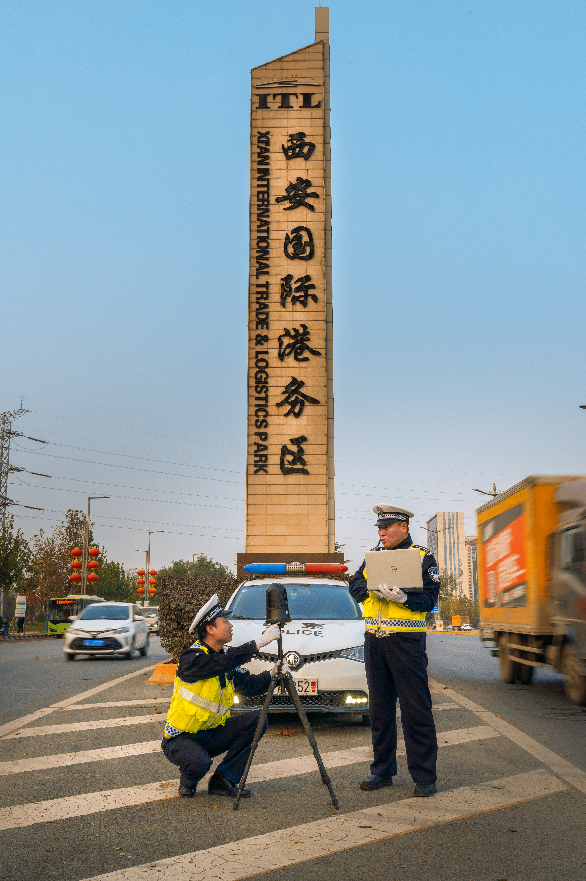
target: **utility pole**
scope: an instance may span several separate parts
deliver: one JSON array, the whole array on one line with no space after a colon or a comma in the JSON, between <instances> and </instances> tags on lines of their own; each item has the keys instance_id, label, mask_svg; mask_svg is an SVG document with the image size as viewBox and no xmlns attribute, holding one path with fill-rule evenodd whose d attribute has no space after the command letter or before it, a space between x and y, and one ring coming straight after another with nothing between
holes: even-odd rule
<instances>
[{"instance_id":1,"label":"utility pole","mask_svg":"<svg viewBox=\"0 0 586 881\"><path fill-rule=\"evenodd\" d=\"M21 467L10 465L10 441L12 437L21 437L41 443L49 443L43 440L26 436L19 432L12 430L12 421L31 411L22 408L22 400L21 407L16 410L0 413L0 532L4 529L6 513L9 506L15 505L41 511L45 509L26 505L21 505L8 497L8 479L10 473L25 472L38 476L49 477L51 476L28 471ZM4 591L0 588L0 615L4 615Z\"/></svg>"},{"instance_id":2,"label":"utility pole","mask_svg":"<svg viewBox=\"0 0 586 881\"><path fill-rule=\"evenodd\" d=\"M25 472L36 476L51 477L47 475L29 471L21 467L10 465L10 441L12 437L24 437L29 440L45 444L49 442L26 436L22 433L12 430L12 421L29 412L21 406L18 410L7 411L0 414L0 529L4 524L7 508L12 505L17 505L35 510L44 510L33 506L21 505L8 497L8 479L10 473Z\"/></svg>"},{"instance_id":3,"label":"utility pole","mask_svg":"<svg viewBox=\"0 0 586 881\"><path fill-rule=\"evenodd\" d=\"M107 496L100 496L98 497L88 497L88 507L87 520L84 526L84 540L83 555L82 578L82 595L86 596L86 590L88 570L89 554L90 513L90 501L96 499L107 499L111 497Z\"/></svg>"}]
</instances>

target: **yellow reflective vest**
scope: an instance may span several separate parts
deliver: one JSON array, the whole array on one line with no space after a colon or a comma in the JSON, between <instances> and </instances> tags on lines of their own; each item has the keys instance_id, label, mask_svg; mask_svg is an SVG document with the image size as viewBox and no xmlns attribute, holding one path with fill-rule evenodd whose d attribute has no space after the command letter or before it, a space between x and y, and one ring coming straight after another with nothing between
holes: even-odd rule
<instances>
[{"instance_id":1,"label":"yellow reflective vest","mask_svg":"<svg viewBox=\"0 0 586 881\"><path fill-rule=\"evenodd\" d=\"M226 686L221 688L219 676L212 677L192 683L188 683L175 676L173 692L164 730L164 738L171 738L182 733L195 733L200 730L210 729L223 725L230 716L230 709L234 702L234 689L232 681L226 677ZM190 647L201 649L207 654L211 653L209 647L204 643L197 641Z\"/></svg>"},{"instance_id":2,"label":"yellow reflective vest","mask_svg":"<svg viewBox=\"0 0 586 881\"><path fill-rule=\"evenodd\" d=\"M404 604L383 599L369 590L368 596L363 602L363 615L366 630L373 633L404 632L426 632L426 611L412 611ZM426 553L426 549L419 548L422 560ZM363 573L365 579L367 579L366 568ZM417 547L411 543L410 548Z\"/></svg>"}]
</instances>

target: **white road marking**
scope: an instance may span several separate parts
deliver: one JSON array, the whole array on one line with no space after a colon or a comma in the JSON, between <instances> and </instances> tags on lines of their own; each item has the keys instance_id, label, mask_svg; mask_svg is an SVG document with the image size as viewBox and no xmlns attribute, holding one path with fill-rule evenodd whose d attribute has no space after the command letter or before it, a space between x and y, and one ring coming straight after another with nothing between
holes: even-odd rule
<instances>
[{"instance_id":1,"label":"white road marking","mask_svg":"<svg viewBox=\"0 0 586 881\"><path fill-rule=\"evenodd\" d=\"M139 675L144 674L154 669L155 664L142 667L130 673L107 682L60 702L52 704L51 709L66 707L79 701L92 696Z\"/></svg>"},{"instance_id":2,"label":"white road marking","mask_svg":"<svg viewBox=\"0 0 586 881\"><path fill-rule=\"evenodd\" d=\"M176 790L170 790L178 784L174 779L133 787L114 789L34 803L13 806L0 809L0 830L25 826L157 801L177 796ZM248 779L250 783L272 780L314 772L318 770L313 754L287 760L271 762L252 767ZM322 759L327 769L371 760L373 752L369 746L337 751L322 754ZM438 738L438 745L442 747L498 736L490 726L479 727L443 732ZM405 755L404 743L399 742L397 755ZM42 767L47 768L51 759L49 755ZM30 762L37 762L42 760L33 758Z\"/></svg>"},{"instance_id":3,"label":"white road marking","mask_svg":"<svg viewBox=\"0 0 586 881\"><path fill-rule=\"evenodd\" d=\"M430 799L410 798L300 825L159 861L95 876L84 881L151 881L157 873L177 881L235 881L343 851L434 825L489 811L498 810L514 804L566 791L567 787L544 770L530 772L441 793Z\"/></svg>"},{"instance_id":4,"label":"white road marking","mask_svg":"<svg viewBox=\"0 0 586 881\"><path fill-rule=\"evenodd\" d=\"M2 740L36 736L42 736L72 732L76 732L128 726L133 725L160 722L162 731L165 715L161 713L151 714L152 715L121 717L116 718L76 723L49 725L31 728L22 728L17 732L5 736Z\"/></svg>"},{"instance_id":5,"label":"white road marking","mask_svg":"<svg viewBox=\"0 0 586 881\"><path fill-rule=\"evenodd\" d=\"M457 692L430 679L431 684L437 689L441 689L444 694L475 714L502 735L508 738L548 767L578 790L586 794L586 772L561 757L498 716L466 698Z\"/></svg>"},{"instance_id":6,"label":"white road marking","mask_svg":"<svg viewBox=\"0 0 586 881\"><path fill-rule=\"evenodd\" d=\"M131 673L86 691L66 700L42 709L4 724L0 726L0 738L5 734L18 729L52 712L56 709L67 706L92 695L100 692L131 678L153 670L155 665L154 664L149 666L143 667Z\"/></svg>"},{"instance_id":7,"label":"white road marking","mask_svg":"<svg viewBox=\"0 0 586 881\"><path fill-rule=\"evenodd\" d=\"M123 758L155 752L161 749L161 737L159 740L89 750L7 761L0 763L0 777L16 773L47 770L52 768L63 767L99 761Z\"/></svg>"},{"instance_id":8,"label":"white road marking","mask_svg":"<svg viewBox=\"0 0 586 881\"><path fill-rule=\"evenodd\" d=\"M73 710L81 710L97 708L108 708L134 706L148 706L152 704L170 704L170 696L161 698L149 698L124 701L116 701L99 703L83 704L73 704L59 708L60 711ZM438 708L451 708L458 705L446 704Z\"/></svg>"}]
</instances>

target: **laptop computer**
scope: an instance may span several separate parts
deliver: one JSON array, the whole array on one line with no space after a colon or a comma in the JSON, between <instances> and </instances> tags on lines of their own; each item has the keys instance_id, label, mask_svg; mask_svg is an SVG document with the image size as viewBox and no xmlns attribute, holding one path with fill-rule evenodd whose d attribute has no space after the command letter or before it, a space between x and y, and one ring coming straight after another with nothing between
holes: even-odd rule
<instances>
[{"instance_id":1,"label":"laptop computer","mask_svg":"<svg viewBox=\"0 0 586 881\"><path fill-rule=\"evenodd\" d=\"M423 590L421 562L422 558L420 552L417 548L411 548L386 551L366 552L365 556L367 579L367 584L370 590L374 590L385 584L391 589L394 585L406 592L418 592Z\"/></svg>"}]
</instances>

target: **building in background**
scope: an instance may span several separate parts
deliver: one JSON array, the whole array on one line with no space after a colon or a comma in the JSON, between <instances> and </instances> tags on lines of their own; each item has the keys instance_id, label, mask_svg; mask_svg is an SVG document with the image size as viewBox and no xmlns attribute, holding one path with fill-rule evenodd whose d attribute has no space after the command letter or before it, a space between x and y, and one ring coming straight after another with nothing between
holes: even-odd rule
<instances>
[{"instance_id":1,"label":"building in background","mask_svg":"<svg viewBox=\"0 0 586 881\"><path fill-rule=\"evenodd\" d=\"M478 598L477 557L477 537L465 537L465 543L467 558L466 572L467 576L467 595L476 602Z\"/></svg>"},{"instance_id":2,"label":"building in background","mask_svg":"<svg viewBox=\"0 0 586 881\"><path fill-rule=\"evenodd\" d=\"M467 596L472 599L474 595L472 585L469 581L468 574L468 553L465 534L463 512L436 512L427 522L428 545L430 550L436 558L440 573L444 570L456 579L458 586L458 594Z\"/></svg>"}]
</instances>

